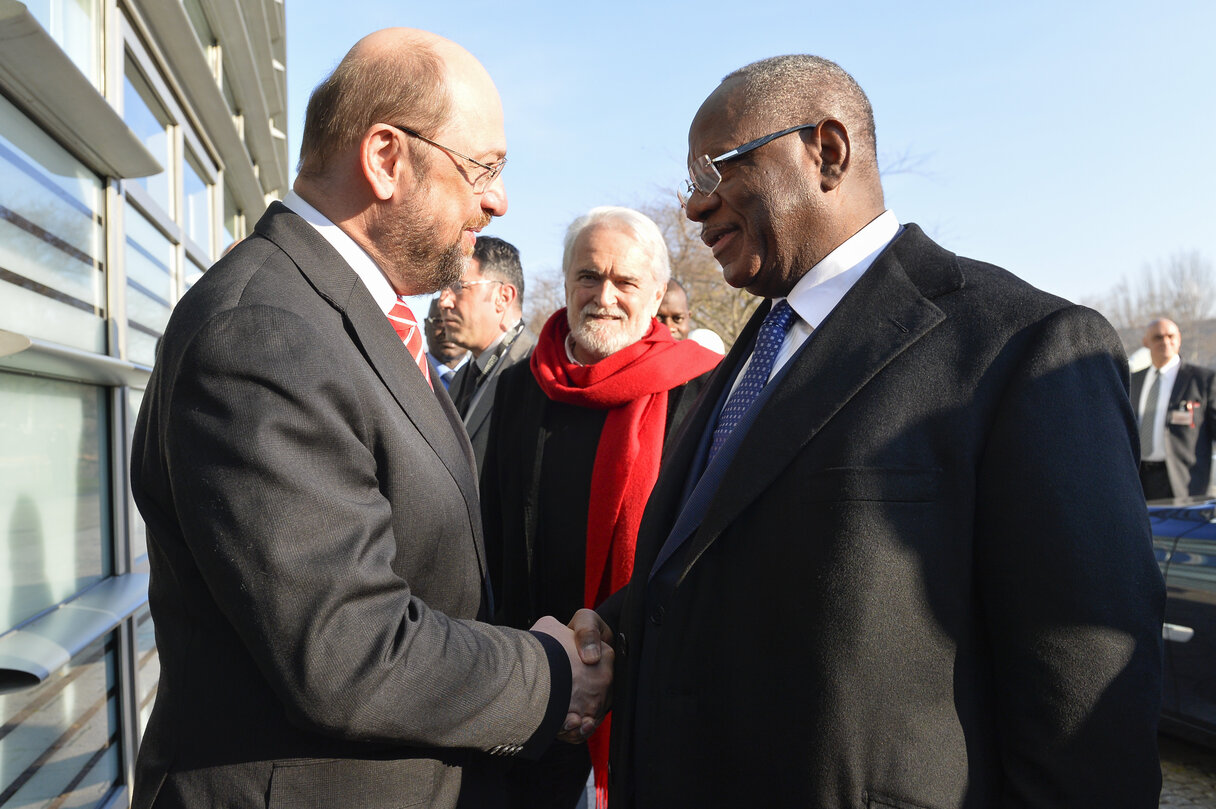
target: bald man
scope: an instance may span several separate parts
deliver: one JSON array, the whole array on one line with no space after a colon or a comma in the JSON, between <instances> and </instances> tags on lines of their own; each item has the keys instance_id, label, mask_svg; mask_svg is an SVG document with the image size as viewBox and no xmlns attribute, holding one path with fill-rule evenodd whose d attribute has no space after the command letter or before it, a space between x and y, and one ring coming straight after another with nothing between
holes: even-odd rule
<instances>
[{"instance_id":1,"label":"bald man","mask_svg":"<svg viewBox=\"0 0 1216 809\"><path fill-rule=\"evenodd\" d=\"M525 630L493 627L475 620L490 615L476 481L468 439L448 397L435 395L417 324L400 296L427 294L459 281L479 230L508 207L501 179L506 149L499 96L481 64L456 44L424 32L390 28L364 38L315 91L308 105L298 180L284 202L271 204L251 235L206 273L178 305L168 326L136 427L132 469L134 495L148 527L151 605L161 662L160 687L136 765L134 807L307 807L494 806L491 756L538 757L559 733L570 742L589 735L602 712L612 654L606 647L577 648L574 633L550 617Z\"/></svg>"},{"instance_id":2,"label":"bald man","mask_svg":"<svg viewBox=\"0 0 1216 809\"><path fill-rule=\"evenodd\" d=\"M1213 443L1213 426L1216 422L1216 371L1181 361L1179 355L1181 340L1179 328L1173 321L1162 317L1148 324L1142 343L1150 351L1151 365L1131 376L1129 392L1140 429L1141 452L1140 477L1146 499L1153 500L1208 495L1212 493L1211 474Z\"/></svg>"},{"instance_id":3,"label":"bald man","mask_svg":"<svg viewBox=\"0 0 1216 809\"><path fill-rule=\"evenodd\" d=\"M683 285L673 278L669 280L666 290L657 312L656 317L669 331L673 339L678 340L686 339L689 335L691 324L688 297Z\"/></svg>"}]
</instances>

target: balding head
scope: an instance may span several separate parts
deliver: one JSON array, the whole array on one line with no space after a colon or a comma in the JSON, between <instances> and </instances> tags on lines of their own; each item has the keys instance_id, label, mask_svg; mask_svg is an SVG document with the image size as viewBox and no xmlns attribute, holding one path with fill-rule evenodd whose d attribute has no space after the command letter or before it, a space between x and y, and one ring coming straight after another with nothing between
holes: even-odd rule
<instances>
[{"instance_id":1,"label":"balding head","mask_svg":"<svg viewBox=\"0 0 1216 809\"><path fill-rule=\"evenodd\" d=\"M404 28L393 28L373 33L360 40L346 55L335 69L312 93L306 113L298 172L303 177L320 177L330 171L335 157L355 150L369 126L376 122L408 122L418 131L430 131L439 127L448 117L451 103L445 81L442 43L457 47L448 41L427 32Z\"/></svg>"},{"instance_id":2,"label":"balding head","mask_svg":"<svg viewBox=\"0 0 1216 809\"><path fill-rule=\"evenodd\" d=\"M1147 326L1143 340L1143 345L1149 349L1152 363L1156 368L1160 369L1178 355L1180 348L1180 331L1173 321L1165 318L1161 318L1153 321Z\"/></svg>"},{"instance_id":3,"label":"balding head","mask_svg":"<svg viewBox=\"0 0 1216 809\"><path fill-rule=\"evenodd\" d=\"M505 162L506 147L500 99L489 75L471 54L455 43L431 33L405 28L382 29L360 40L312 96L307 110L300 168L293 190L369 252L398 294L409 295L433 292L461 278L478 231L507 210L506 194L499 175Z\"/></svg>"},{"instance_id":4,"label":"balding head","mask_svg":"<svg viewBox=\"0 0 1216 809\"><path fill-rule=\"evenodd\" d=\"M878 176L874 116L868 97L852 76L834 62L817 56L796 54L767 58L742 67L723 78L721 87L731 89L744 102L741 108L742 114L776 121L788 118L791 125L831 118L841 121L850 133L855 171L872 171L875 181Z\"/></svg>"}]
</instances>

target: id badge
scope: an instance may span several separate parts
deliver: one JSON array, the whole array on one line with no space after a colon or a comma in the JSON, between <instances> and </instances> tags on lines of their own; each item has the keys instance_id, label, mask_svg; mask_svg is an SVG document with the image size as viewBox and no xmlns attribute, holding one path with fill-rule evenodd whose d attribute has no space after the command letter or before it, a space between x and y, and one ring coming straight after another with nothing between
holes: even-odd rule
<instances>
[{"instance_id":1,"label":"id badge","mask_svg":"<svg viewBox=\"0 0 1216 809\"><path fill-rule=\"evenodd\" d=\"M1178 426L1194 427L1193 410L1195 402L1187 401L1180 404L1178 408L1169 412L1169 425Z\"/></svg>"}]
</instances>

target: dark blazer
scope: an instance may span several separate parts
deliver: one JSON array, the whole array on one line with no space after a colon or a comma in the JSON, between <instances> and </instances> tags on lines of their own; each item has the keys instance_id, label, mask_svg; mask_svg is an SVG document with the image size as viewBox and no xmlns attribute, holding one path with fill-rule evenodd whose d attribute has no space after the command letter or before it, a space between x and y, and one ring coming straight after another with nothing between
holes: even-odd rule
<instances>
[{"instance_id":1,"label":"dark blazer","mask_svg":"<svg viewBox=\"0 0 1216 809\"><path fill-rule=\"evenodd\" d=\"M482 751L539 755L557 730L569 701L569 668L563 652L530 633L504 630L471 620L487 612L482 539L471 451L449 399L432 393L363 283L315 229L275 202L250 236L207 273L175 308L136 425L132 470L134 495L148 528L150 600L161 664L159 690L137 762L134 807L450 807L479 786L474 774L489 761Z\"/></svg>"},{"instance_id":2,"label":"dark blazer","mask_svg":"<svg viewBox=\"0 0 1216 809\"><path fill-rule=\"evenodd\" d=\"M503 374L494 405L489 449L481 477L483 517L497 612L495 622L510 626L529 626L548 611L544 605L538 605L535 552L540 518L540 471L543 449L555 429L570 429L561 413L576 406L553 402L542 391L527 363L521 363ZM668 392L666 445L681 421L690 411L709 375L704 374ZM586 534L571 539L585 545ZM583 525L587 524L585 508L580 515Z\"/></svg>"},{"instance_id":3,"label":"dark blazer","mask_svg":"<svg viewBox=\"0 0 1216 809\"><path fill-rule=\"evenodd\" d=\"M1213 443L1213 427L1216 423L1216 374L1213 370L1183 362L1180 366L1170 394L1165 424L1166 444L1166 469L1174 497L1203 496L1213 493L1211 474ZM1147 373L1147 368L1132 374L1129 393L1133 409L1137 410ZM1190 420L1185 424L1172 424L1167 413L1186 412Z\"/></svg>"},{"instance_id":4,"label":"dark blazer","mask_svg":"<svg viewBox=\"0 0 1216 809\"><path fill-rule=\"evenodd\" d=\"M617 629L611 807L840 807L1155 806L1160 783L1155 731L1160 698L1163 591L1136 471L1135 424L1126 395L1127 369L1120 341L1096 313L1035 290L1003 270L952 255L910 224L867 271L794 358L728 465L698 527L658 572L651 568L677 517L693 460L726 385L748 353L767 305L761 307L718 370L667 456L641 525L633 580L603 611Z\"/></svg>"},{"instance_id":5,"label":"dark blazer","mask_svg":"<svg viewBox=\"0 0 1216 809\"><path fill-rule=\"evenodd\" d=\"M482 385L483 390L475 405L464 415L463 420L472 445L477 469L481 469L484 462L490 431L490 418L493 407L499 378L510 367L529 358L536 343L536 336L525 329L518 336L507 351L490 371ZM465 382L464 378L472 373L475 360L471 359L455 375L449 392L455 396Z\"/></svg>"}]
</instances>

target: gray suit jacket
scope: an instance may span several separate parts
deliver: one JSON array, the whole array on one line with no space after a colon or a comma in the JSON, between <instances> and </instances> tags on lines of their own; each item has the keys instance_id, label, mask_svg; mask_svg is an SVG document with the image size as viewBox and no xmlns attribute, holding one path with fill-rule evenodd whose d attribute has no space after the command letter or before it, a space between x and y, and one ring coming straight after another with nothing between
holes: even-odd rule
<instances>
[{"instance_id":1,"label":"gray suit jacket","mask_svg":"<svg viewBox=\"0 0 1216 809\"><path fill-rule=\"evenodd\" d=\"M490 420L499 378L506 369L522 361L527 361L536 343L536 336L525 329L519 335L509 349L492 369L482 384L482 389L473 407L464 416L463 420L473 448L477 470L482 470L489 439L490 427ZM475 362L471 360L458 371L451 384L449 391L454 397L465 382L465 377L471 374Z\"/></svg>"},{"instance_id":2,"label":"gray suit jacket","mask_svg":"<svg viewBox=\"0 0 1216 809\"><path fill-rule=\"evenodd\" d=\"M134 807L453 807L476 789L489 752L539 755L557 730L569 701L569 665L555 641L476 622L488 612L484 553L471 451L448 398L433 394L361 280L313 228L276 202L248 238L209 271L175 308L136 425L132 470L134 495L148 527L150 599L161 663L160 687L136 766Z\"/></svg>"},{"instance_id":3,"label":"gray suit jacket","mask_svg":"<svg viewBox=\"0 0 1216 809\"><path fill-rule=\"evenodd\" d=\"M1211 475L1214 429L1216 425L1216 374L1213 370L1183 362L1180 366L1170 394L1165 424L1166 446L1166 469L1174 497L1203 496L1213 493ZM1131 376L1129 394L1133 409L1137 410L1148 369L1143 369ZM1190 422L1177 424L1170 423L1168 414L1177 412L1189 414Z\"/></svg>"}]
</instances>

